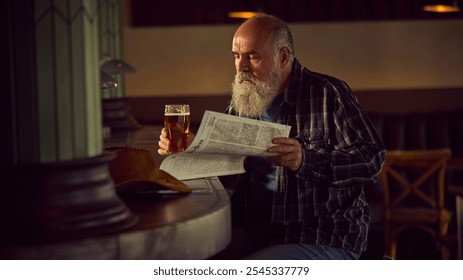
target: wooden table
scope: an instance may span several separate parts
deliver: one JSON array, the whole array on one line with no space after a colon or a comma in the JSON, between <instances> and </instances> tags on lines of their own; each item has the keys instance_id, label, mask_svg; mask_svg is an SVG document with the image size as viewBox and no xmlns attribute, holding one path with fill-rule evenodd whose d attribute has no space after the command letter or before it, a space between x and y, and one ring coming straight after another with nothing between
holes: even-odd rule
<instances>
[{"instance_id":1,"label":"wooden table","mask_svg":"<svg viewBox=\"0 0 463 280\"><path fill-rule=\"evenodd\" d=\"M185 195L173 194L140 194L131 196L121 197L133 213L138 216L139 221L133 228L116 233L78 240L56 243L19 246L0 251L0 258L5 259L204 259L210 257L219 252L227 246L231 238L231 213L229 196L217 177L185 181L194 191L190 194ZM157 149L157 144L160 127L145 127L140 130L122 133L115 133L105 140L105 146L112 145L118 146L123 145Z\"/></svg>"}]
</instances>

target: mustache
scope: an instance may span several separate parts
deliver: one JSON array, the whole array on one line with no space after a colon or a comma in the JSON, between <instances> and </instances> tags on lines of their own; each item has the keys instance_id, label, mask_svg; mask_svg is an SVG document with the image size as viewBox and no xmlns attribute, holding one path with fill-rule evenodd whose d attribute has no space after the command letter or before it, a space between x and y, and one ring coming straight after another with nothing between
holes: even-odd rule
<instances>
[{"instance_id":1,"label":"mustache","mask_svg":"<svg viewBox=\"0 0 463 280\"><path fill-rule=\"evenodd\" d=\"M258 81L251 73L247 72L237 72L235 76L235 83L240 83L244 81L244 80L248 80L253 82L254 83L258 82Z\"/></svg>"}]
</instances>

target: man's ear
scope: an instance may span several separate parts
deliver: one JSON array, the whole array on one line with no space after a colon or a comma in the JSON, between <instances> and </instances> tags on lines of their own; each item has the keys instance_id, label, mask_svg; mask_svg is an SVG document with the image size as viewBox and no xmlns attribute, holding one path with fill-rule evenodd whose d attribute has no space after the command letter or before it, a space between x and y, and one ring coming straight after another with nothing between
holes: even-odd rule
<instances>
[{"instance_id":1,"label":"man's ear","mask_svg":"<svg viewBox=\"0 0 463 280\"><path fill-rule=\"evenodd\" d=\"M282 47L279 52L280 61L280 65L282 69L286 67L290 60L290 52L289 48L285 47Z\"/></svg>"}]
</instances>

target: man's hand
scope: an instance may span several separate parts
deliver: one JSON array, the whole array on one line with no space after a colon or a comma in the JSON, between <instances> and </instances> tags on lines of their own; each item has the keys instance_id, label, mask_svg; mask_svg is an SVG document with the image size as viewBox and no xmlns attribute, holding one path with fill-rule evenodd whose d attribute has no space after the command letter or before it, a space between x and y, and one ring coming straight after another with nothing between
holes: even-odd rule
<instances>
[{"instance_id":1,"label":"man's hand","mask_svg":"<svg viewBox=\"0 0 463 280\"><path fill-rule=\"evenodd\" d=\"M167 137L168 133L166 128L163 128L159 137L158 146L159 146L158 153L158 154L163 155L168 155L173 153L170 151L169 150L170 141ZM190 132L187 136L187 146L189 146L192 142L195 136L196 135Z\"/></svg>"},{"instance_id":2,"label":"man's hand","mask_svg":"<svg viewBox=\"0 0 463 280\"><path fill-rule=\"evenodd\" d=\"M158 154L162 155L166 155L170 154L169 149L170 141L167 137L167 132L166 128L163 128L160 135L158 145L159 145Z\"/></svg>"},{"instance_id":3,"label":"man's hand","mask_svg":"<svg viewBox=\"0 0 463 280\"><path fill-rule=\"evenodd\" d=\"M280 154L279 156L269 157L268 160L274 164L278 166L282 166L289 169L293 171L297 171L302 163L302 153L301 149L300 144L296 139L284 137L279 137L272 139L272 143L276 145L271 147L266 150L272 153L276 153Z\"/></svg>"}]
</instances>

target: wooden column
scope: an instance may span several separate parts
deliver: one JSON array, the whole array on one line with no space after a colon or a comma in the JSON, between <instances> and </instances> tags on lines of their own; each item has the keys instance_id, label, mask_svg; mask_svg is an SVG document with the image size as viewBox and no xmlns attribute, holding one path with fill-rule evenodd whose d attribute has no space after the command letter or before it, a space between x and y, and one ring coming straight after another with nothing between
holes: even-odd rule
<instances>
[{"instance_id":1,"label":"wooden column","mask_svg":"<svg viewBox=\"0 0 463 280\"><path fill-rule=\"evenodd\" d=\"M8 45L5 56L10 72L6 83L6 102L1 103L3 129L2 146L6 153L2 155L0 163L7 174L0 188L0 222L4 226L1 234L2 245L74 238L121 230L134 225L136 219L116 195L106 164L113 156L103 153L100 76L99 69L98 17L96 1L82 0L51 1L47 0L8 0L2 3L7 6L1 9L7 31Z\"/></svg>"}]
</instances>

